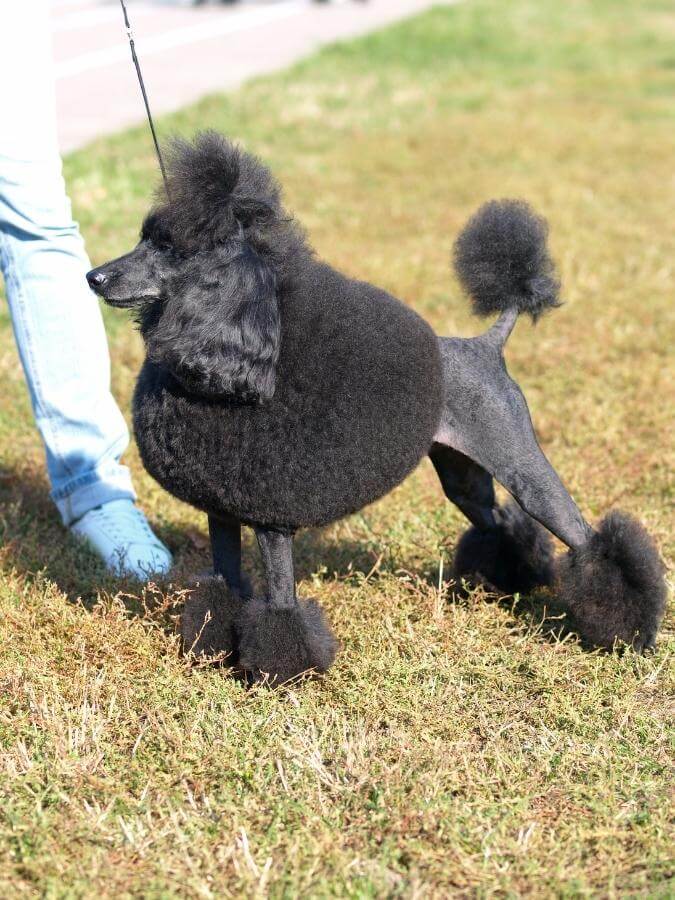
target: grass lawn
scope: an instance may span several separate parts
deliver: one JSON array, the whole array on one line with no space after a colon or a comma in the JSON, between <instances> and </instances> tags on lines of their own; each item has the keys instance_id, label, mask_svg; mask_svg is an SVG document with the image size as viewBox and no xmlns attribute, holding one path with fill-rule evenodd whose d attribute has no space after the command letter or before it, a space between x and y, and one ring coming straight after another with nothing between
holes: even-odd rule
<instances>
[{"instance_id":1,"label":"grass lawn","mask_svg":"<svg viewBox=\"0 0 675 900\"><path fill-rule=\"evenodd\" d=\"M477 594L461 603L442 580L465 522L443 496L428 462L390 496L355 517L297 540L300 593L324 604L344 648L327 678L279 692L245 689L221 671L188 667L179 657L175 626L181 603L180 583L143 594L108 577L64 534L48 499L42 459L4 305L0 311L0 568L0 897L220 897L673 896L672 720L674 631L671 613L654 657L590 653L551 634L542 596L500 604ZM508 366L525 391L545 450L591 521L615 505L637 514L647 524L668 560L673 556L672 360L675 178L675 16L670 0L466 0L352 43L332 47L281 75L259 80L233 95L212 97L159 123L162 134L214 127L238 138L272 164L320 254L349 273L376 282L412 304L442 334L478 333L448 268L451 242L469 213L490 196L523 196L549 217L567 303L535 327L521 321L507 347ZM131 247L157 172L145 127L74 153L65 163L74 205L95 264ZM205 518L167 496L144 474L133 446L127 454L144 506L186 572L207 564ZM126 412L142 353L126 315L106 309L116 394ZM259 573L251 541L246 543L248 566Z\"/></svg>"}]
</instances>

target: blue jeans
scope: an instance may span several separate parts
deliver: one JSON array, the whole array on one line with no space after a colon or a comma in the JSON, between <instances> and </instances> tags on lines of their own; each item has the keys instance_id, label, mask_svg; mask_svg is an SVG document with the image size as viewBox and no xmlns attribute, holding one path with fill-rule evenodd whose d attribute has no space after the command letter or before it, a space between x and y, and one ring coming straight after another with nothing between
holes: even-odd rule
<instances>
[{"instance_id":1,"label":"blue jeans","mask_svg":"<svg viewBox=\"0 0 675 900\"><path fill-rule=\"evenodd\" d=\"M107 343L98 302L87 286L85 276L90 264L66 194L57 142L47 3L33 1L1 5L0 32L4 32L0 52L0 82L3 86L2 123L0 130L0 258L17 346L27 381L36 422L44 443L52 495L66 526L93 508L112 499L135 498L128 469L119 460L128 444L128 431L123 417L110 392L110 364Z\"/></svg>"}]
</instances>

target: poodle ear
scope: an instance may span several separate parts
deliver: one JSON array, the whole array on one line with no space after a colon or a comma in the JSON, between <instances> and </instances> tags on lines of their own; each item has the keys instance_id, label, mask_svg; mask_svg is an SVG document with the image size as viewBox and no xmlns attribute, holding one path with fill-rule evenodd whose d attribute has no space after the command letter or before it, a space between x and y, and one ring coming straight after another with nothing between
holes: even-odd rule
<instances>
[{"instance_id":1,"label":"poodle ear","mask_svg":"<svg viewBox=\"0 0 675 900\"><path fill-rule=\"evenodd\" d=\"M149 357L167 367L189 393L213 397L231 396L248 401L271 398L274 394L280 343L280 325L275 275L272 269L247 242L238 241L200 256L174 287L156 324L145 335Z\"/></svg>"}]
</instances>

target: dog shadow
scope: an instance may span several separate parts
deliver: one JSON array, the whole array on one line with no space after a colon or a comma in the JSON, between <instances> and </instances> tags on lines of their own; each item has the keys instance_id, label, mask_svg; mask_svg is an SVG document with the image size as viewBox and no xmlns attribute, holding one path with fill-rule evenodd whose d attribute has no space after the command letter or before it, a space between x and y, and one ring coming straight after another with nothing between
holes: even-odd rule
<instances>
[{"instance_id":1,"label":"dog shadow","mask_svg":"<svg viewBox=\"0 0 675 900\"><path fill-rule=\"evenodd\" d=\"M94 554L65 530L49 497L49 487L45 476L34 468L6 467L0 473L0 572L5 576L13 572L28 580L53 582L68 601L91 611L102 599L117 598L130 618L151 619L168 633L175 634L177 617L191 582L211 569L211 562L207 530L199 531L164 523L153 524L157 535L174 553L175 565L167 577L154 580L147 588L136 580L112 575ZM439 570L429 565L411 568L411 563L384 543L349 538L329 528L301 532L295 539L296 576L298 581L328 580L349 583L377 582L386 575L400 576L404 571L418 585L439 589ZM502 597L481 591L468 591L461 585L445 577L441 585L449 604L492 602L510 610L515 619L534 629L544 640L559 641L569 632L562 613L549 591L536 591L525 597ZM263 572L252 532L245 528L243 543L243 567L256 592L264 592Z\"/></svg>"},{"instance_id":2,"label":"dog shadow","mask_svg":"<svg viewBox=\"0 0 675 900\"><path fill-rule=\"evenodd\" d=\"M352 540L337 536L329 529L302 532L296 539L296 574L298 579L319 577L357 584L364 579L373 584L387 576L405 577L413 590L424 589L442 591L447 605L491 604L509 612L513 623L523 626L543 641L557 643L570 636L578 637L567 618L564 608L557 600L551 588L537 588L527 594L507 595L467 584L455 578L452 571L454 548L462 532L443 542L445 570L439 573L438 560L412 558L372 539Z\"/></svg>"},{"instance_id":3,"label":"dog shadow","mask_svg":"<svg viewBox=\"0 0 675 900\"><path fill-rule=\"evenodd\" d=\"M104 596L122 596L131 614L138 611L133 599L141 593L137 580L112 575L95 554L64 528L49 495L49 486L45 475L35 467L5 466L0 471L0 572L6 575L13 571L30 580L45 579L53 583L68 600L90 609ZM299 580L310 578L317 572L329 572L342 579L360 571L365 575L373 568L374 555L363 543L330 537L325 540L317 532L307 532L297 537L297 576ZM212 564L207 527L205 520L203 530L153 522L155 533L172 551L176 563L167 577L155 580L159 593L179 589L210 570ZM248 528L243 530L243 569L250 576L256 590L263 590L263 572L253 534Z\"/></svg>"}]
</instances>

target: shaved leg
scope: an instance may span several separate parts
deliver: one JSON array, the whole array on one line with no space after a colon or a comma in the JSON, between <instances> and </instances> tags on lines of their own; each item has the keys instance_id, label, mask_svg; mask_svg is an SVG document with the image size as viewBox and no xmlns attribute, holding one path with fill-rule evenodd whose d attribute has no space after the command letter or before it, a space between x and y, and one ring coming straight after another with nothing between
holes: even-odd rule
<instances>
[{"instance_id":1,"label":"shaved leg","mask_svg":"<svg viewBox=\"0 0 675 900\"><path fill-rule=\"evenodd\" d=\"M312 600L298 600L296 596L293 560L293 536L257 526L255 530L266 574L268 590L266 598L254 598L244 603L238 625L240 664L255 681L268 676L274 684L283 683L307 671L324 672L332 663L338 646L318 603Z\"/></svg>"},{"instance_id":2,"label":"shaved leg","mask_svg":"<svg viewBox=\"0 0 675 900\"><path fill-rule=\"evenodd\" d=\"M235 623L242 605L241 590L241 525L236 519L208 516L213 561L214 577L200 577L189 592L181 619L181 630L184 652L190 655L213 657L227 660L229 665L235 665L237 653Z\"/></svg>"},{"instance_id":3,"label":"shaved leg","mask_svg":"<svg viewBox=\"0 0 675 900\"><path fill-rule=\"evenodd\" d=\"M495 508L496 503L492 476L484 469L465 455L450 447L435 442L429 455L440 479L446 497L458 507L476 528L487 529L496 527Z\"/></svg>"},{"instance_id":4,"label":"shaved leg","mask_svg":"<svg viewBox=\"0 0 675 900\"><path fill-rule=\"evenodd\" d=\"M495 344L488 332L480 337L469 339L439 339L445 384L445 402L436 438L437 443L454 448L467 456L504 486L526 512L571 548L583 546L590 536L591 530L555 471L539 447L524 396L516 383L509 377L501 352L501 345Z\"/></svg>"},{"instance_id":5,"label":"shaved leg","mask_svg":"<svg viewBox=\"0 0 675 900\"><path fill-rule=\"evenodd\" d=\"M547 532L514 503L501 508L496 502L492 475L461 452L437 442L430 452L430 457L440 478L445 494L468 518L473 527L464 533L457 544L454 555L454 576L459 584L465 581L475 584L481 584L493 592L512 594L517 592L526 593L540 585L549 584L552 579L552 546Z\"/></svg>"},{"instance_id":6,"label":"shaved leg","mask_svg":"<svg viewBox=\"0 0 675 900\"><path fill-rule=\"evenodd\" d=\"M237 594L241 592L241 527L240 522L234 519L209 516L208 519L214 571L214 575L223 577L228 587Z\"/></svg>"},{"instance_id":7,"label":"shaved leg","mask_svg":"<svg viewBox=\"0 0 675 900\"><path fill-rule=\"evenodd\" d=\"M297 606L295 591L294 566L293 559L293 536L262 528L256 528L255 530L265 569L268 587L268 600L271 606L279 609Z\"/></svg>"}]
</instances>

